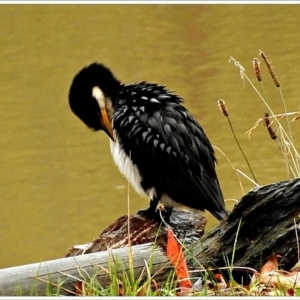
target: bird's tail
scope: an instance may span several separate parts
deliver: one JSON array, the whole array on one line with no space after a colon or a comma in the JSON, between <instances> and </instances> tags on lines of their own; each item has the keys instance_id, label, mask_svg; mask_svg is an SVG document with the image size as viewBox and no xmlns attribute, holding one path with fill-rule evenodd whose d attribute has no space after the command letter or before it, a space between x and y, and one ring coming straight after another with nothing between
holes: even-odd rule
<instances>
[{"instance_id":1,"label":"bird's tail","mask_svg":"<svg viewBox=\"0 0 300 300\"><path fill-rule=\"evenodd\" d=\"M221 220L227 217L228 216L228 212L225 210L219 210L217 211L211 211L211 214L220 221Z\"/></svg>"}]
</instances>

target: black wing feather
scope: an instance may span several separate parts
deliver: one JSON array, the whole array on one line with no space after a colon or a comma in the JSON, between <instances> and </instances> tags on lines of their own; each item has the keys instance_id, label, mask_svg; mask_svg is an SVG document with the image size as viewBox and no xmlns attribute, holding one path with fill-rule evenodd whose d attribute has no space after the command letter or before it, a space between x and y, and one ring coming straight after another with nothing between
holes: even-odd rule
<instances>
[{"instance_id":1,"label":"black wing feather","mask_svg":"<svg viewBox=\"0 0 300 300\"><path fill-rule=\"evenodd\" d=\"M145 190L155 187L159 195L164 193L178 203L200 210L206 209L219 219L225 218L226 214L223 198L215 170L215 161L214 151L202 128L186 109L181 105L182 99L167 91L164 87L144 82L129 86L125 86L118 96L122 105L119 110L116 105L113 124L119 135L119 139L125 151L137 166L143 179L142 186ZM134 99L124 105L123 99ZM134 91L135 98L131 97Z\"/></svg>"}]
</instances>

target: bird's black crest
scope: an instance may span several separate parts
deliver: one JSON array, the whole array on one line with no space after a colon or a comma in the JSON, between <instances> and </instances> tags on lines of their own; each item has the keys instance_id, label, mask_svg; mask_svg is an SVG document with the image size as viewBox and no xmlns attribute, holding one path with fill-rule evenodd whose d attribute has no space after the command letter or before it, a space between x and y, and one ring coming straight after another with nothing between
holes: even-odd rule
<instances>
[{"instance_id":1,"label":"bird's black crest","mask_svg":"<svg viewBox=\"0 0 300 300\"><path fill-rule=\"evenodd\" d=\"M100 110L99 106L97 102L92 96L92 87L98 86L103 92L106 97L113 97L118 91L120 86L120 82L116 79L110 70L103 65L95 62L84 68L75 76L72 82L69 92L69 104L71 109L86 125L95 130L99 130L103 128L100 122Z\"/></svg>"}]
</instances>

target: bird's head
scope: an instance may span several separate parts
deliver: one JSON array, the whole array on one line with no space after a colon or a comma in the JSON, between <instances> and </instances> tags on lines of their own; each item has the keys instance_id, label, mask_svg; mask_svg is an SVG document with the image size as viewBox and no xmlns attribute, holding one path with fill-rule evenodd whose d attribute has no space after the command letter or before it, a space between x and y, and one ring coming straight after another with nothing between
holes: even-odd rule
<instances>
[{"instance_id":1,"label":"bird's head","mask_svg":"<svg viewBox=\"0 0 300 300\"><path fill-rule=\"evenodd\" d=\"M112 99L118 91L121 85L121 84L114 76L110 70L103 65L98 63L93 63L82 69L73 79L69 92L69 104L71 109L76 116L84 122L87 126L96 131L100 130L104 130L110 137L114 141L111 121L112 113Z\"/></svg>"}]
</instances>

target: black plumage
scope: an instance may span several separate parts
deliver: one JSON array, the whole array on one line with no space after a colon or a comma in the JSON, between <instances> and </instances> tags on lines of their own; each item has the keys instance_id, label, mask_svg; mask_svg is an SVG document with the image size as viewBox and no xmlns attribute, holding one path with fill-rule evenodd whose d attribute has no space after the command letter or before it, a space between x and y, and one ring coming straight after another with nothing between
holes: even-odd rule
<instances>
[{"instance_id":1,"label":"black plumage","mask_svg":"<svg viewBox=\"0 0 300 300\"><path fill-rule=\"evenodd\" d=\"M171 208L175 203L182 204L191 208L210 211L218 220L223 219L227 215L221 190L215 170L216 159L212 145L200 125L182 104L183 100L163 86L151 83L143 82L127 85L121 84L105 66L94 62L80 71L74 78L69 91L69 103L72 110L86 125L95 130L105 130L112 140L111 147L118 143L118 151L124 152L126 156L114 152L116 162L122 172L135 185L133 181L137 181L141 188L150 198L150 207L145 211L157 217L156 207L160 199L167 208L167 217L171 212ZM125 159L129 158L138 171L138 175L126 174L129 170L122 166L123 162L118 159ZM93 92L93 87L98 87L97 92ZM104 102L99 100L102 96L97 95L103 95ZM106 116L109 121L104 121Z\"/></svg>"}]
</instances>

